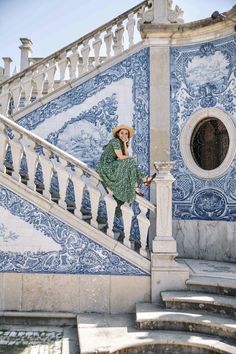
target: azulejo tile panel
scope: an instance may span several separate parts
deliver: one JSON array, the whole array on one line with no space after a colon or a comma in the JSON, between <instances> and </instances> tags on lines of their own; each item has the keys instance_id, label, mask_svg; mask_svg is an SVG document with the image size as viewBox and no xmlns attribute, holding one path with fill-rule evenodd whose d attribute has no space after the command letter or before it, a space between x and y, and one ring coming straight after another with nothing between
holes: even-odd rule
<instances>
[{"instance_id":1,"label":"azulejo tile panel","mask_svg":"<svg viewBox=\"0 0 236 354\"><path fill-rule=\"evenodd\" d=\"M27 129L32 131L88 164L94 169L102 151L102 148L108 141L111 137L112 129L118 124L122 123L131 125L135 128L136 134L132 141L132 148L133 152L137 157L137 162L143 170L146 175L149 171L149 140L149 88L150 84L149 75L149 48L145 48L87 81L56 98L46 104L23 117L17 123Z\"/></svg>"},{"instance_id":2,"label":"azulejo tile panel","mask_svg":"<svg viewBox=\"0 0 236 354\"><path fill-rule=\"evenodd\" d=\"M115 275L127 275L148 276L146 272L88 238L87 236L79 232L58 219L25 200L3 186L0 185L0 211L10 213L10 218L2 217L0 225L0 272L44 273L48 274L52 273L61 274L92 274ZM24 234L30 227L33 231L30 235L28 243ZM18 233L12 231L12 224L17 224ZM34 237L41 241L35 243Z\"/></svg>"},{"instance_id":3,"label":"azulejo tile panel","mask_svg":"<svg viewBox=\"0 0 236 354\"><path fill-rule=\"evenodd\" d=\"M236 96L235 92L236 72L236 35L202 44L184 46L172 47L170 52L171 72L171 125L171 159L177 161L173 172L176 179L173 191L174 205L173 214L175 219L217 220L236 221L236 160L234 160L230 167L222 177L210 180L206 180L199 178L191 173L187 168L181 155L180 149L179 138L182 130L188 121L191 115L200 109L214 107L219 108L228 114L236 125Z\"/></svg>"}]
</instances>

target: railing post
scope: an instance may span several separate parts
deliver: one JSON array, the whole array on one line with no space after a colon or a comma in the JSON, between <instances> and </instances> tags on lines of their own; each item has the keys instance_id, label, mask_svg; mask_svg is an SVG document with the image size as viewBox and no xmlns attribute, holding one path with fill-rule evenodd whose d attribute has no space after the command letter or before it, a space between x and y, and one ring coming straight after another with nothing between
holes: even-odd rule
<instances>
[{"instance_id":1,"label":"railing post","mask_svg":"<svg viewBox=\"0 0 236 354\"><path fill-rule=\"evenodd\" d=\"M166 290L185 289L185 283L189 276L189 270L174 260L177 255L176 242L172 235L172 185L175 180L170 171L174 164L173 162L160 162L154 164L158 172L157 176L154 180L156 184L156 235L152 244L151 269L152 279L151 283L152 289L152 302L159 302L161 291Z\"/></svg>"}]
</instances>

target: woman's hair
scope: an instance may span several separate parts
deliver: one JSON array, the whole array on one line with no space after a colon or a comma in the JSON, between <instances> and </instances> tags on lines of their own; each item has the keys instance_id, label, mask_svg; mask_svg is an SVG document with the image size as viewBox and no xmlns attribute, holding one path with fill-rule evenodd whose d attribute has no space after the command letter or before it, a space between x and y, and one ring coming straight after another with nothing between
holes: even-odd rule
<instances>
[{"instance_id":1,"label":"woman's hair","mask_svg":"<svg viewBox=\"0 0 236 354\"><path fill-rule=\"evenodd\" d=\"M114 137L119 139L121 141L118 135L120 131L121 130L123 130L121 129L118 131L117 131L115 135L114 136ZM122 152L124 155L124 148L122 143L121 146ZM108 144L107 144L103 146L103 151L105 149ZM128 137L130 140L130 133L128 130ZM129 142L127 142L127 147L129 147Z\"/></svg>"},{"instance_id":2,"label":"woman's hair","mask_svg":"<svg viewBox=\"0 0 236 354\"><path fill-rule=\"evenodd\" d=\"M119 135L119 132L123 129L121 129L117 131L115 135L116 138L119 138L118 133ZM127 130L128 132L128 137L130 140L130 134L129 130ZM125 130L126 130L126 129L125 128Z\"/></svg>"}]
</instances>

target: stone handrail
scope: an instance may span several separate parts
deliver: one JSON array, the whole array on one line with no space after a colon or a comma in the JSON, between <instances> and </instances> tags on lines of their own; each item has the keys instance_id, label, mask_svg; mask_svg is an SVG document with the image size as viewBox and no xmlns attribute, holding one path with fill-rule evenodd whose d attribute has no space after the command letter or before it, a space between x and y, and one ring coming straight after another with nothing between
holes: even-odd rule
<instances>
[{"instance_id":1,"label":"stone handrail","mask_svg":"<svg viewBox=\"0 0 236 354\"><path fill-rule=\"evenodd\" d=\"M56 52L1 83L0 86L1 93L0 98L0 113L6 116L10 116L31 103L52 92L59 87L64 85L68 81L73 81L83 76L92 70L98 67L104 62L120 54L125 50L133 46L136 40L135 31L139 33L138 26L138 19L145 10L148 4L146 0L117 17Z\"/></svg>"},{"instance_id":2,"label":"stone handrail","mask_svg":"<svg viewBox=\"0 0 236 354\"><path fill-rule=\"evenodd\" d=\"M110 191L105 191L98 174L84 163L80 161L49 143L0 114L0 173L7 174L18 182L23 183L32 191L41 193L43 197L50 201L52 200L57 202L59 207L65 210L69 210L67 199L67 195L69 183L72 183L74 191L74 203L73 212L76 217L82 220L86 219L90 219L90 225L97 229L101 229L109 236L113 238L118 237L114 227L115 217L115 211L117 204ZM136 217L140 233L139 246L139 253L145 257L149 256L146 247L150 222L146 212L150 211L155 212L155 206L145 199L137 196L137 202L140 212L139 214L135 216L132 207L126 203L121 206L123 223L122 235L124 245L130 248L136 248L132 233L132 222L134 217ZM55 201L52 197L52 180L56 173L57 176L59 193ZM42 173L42 181L40 191L36 179L38 166L40 165ZM103 222L99 222L99 208L102 208L104 215L105 206L107 211ZM22 160L28 167L23 180L22 169Z\"/></svg>"}]
</instances>

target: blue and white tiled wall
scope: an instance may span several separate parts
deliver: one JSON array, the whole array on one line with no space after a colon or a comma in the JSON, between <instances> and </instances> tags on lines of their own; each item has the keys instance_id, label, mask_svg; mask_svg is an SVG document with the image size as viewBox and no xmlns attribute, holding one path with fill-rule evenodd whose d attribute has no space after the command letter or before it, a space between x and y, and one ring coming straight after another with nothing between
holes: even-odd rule
<instances>
[{"instance_id":1,"label":"blue and white tiled wall","mask_svg":"<svg viewBox=\"0 0 236 354\"><path fill-rule=\"evenodd\" d=\"M11 191L0 184L0 213L1 217L0 224L0 272L33 273L52 274L76 274L131 275L142 276L148 274L143 271L118 255L108 250L90 239L85 235L66 224L57 218L39 208Z\"/></svg>"},{"instance_id":2,"label":"blue and white tiled wall","mask_svg":"<svg viewBox=\"0 0 236 354\"><path fill-rule=\"evenodd\" d=\"M132 141L132 151L137 157L137 161L146 175L149 169L149 49L146 48L132 55L126 59L71 90L21 118L17 123L47 140L91 166L95 168L104 146L112 136L112 129L119 124L127 124L135 128L136 134ZM102 274L125 275L148 275L124 259L92 241L87 237L18 196L0 184L0 213L2 217L0 223L0 272L62 273L67 274ZM136 228L134 234L138 236Z\"/></svg>"},{"instance_id":3,"label":"blue and white tiled wall","mask_svg":"<svg viewBox=\"0 0 236 354\"><path fill-rule=\"evenodd\" d=\"M181 155L179 141L181 131L192 114L202 108L216 107L226 112L236 124L236 35L213 41L206 43L194 45L173 47L170 52L171 70L171 159L176 161L174 172L176 180L173 191L174 207L173 215L175 219L200 220L215 220L236 221L236 163L235 159L227 172L222 177L206 181L193 175L186 166Z\"/></svg>"},{"instance_id":4,"label":"blue and white tiled wall","mask_svg":"<svg viewBox=\"0 0 236 354\"><path fill-rule=\"evenodd\" d=\"M102 152L102 148L109 140L112 136L111 132L114 127L119 124L127 124L135 128L136 134L132 141L132 146L133 154L137 156L137 162L146 174L149 170L149 58L149 49L145 48L80 85L74 88L23 117L17 123L52 143L86 163L92 167L95 168L100 156Z\"/></svg>"}]
</instances>

